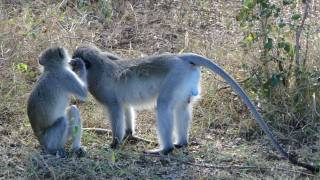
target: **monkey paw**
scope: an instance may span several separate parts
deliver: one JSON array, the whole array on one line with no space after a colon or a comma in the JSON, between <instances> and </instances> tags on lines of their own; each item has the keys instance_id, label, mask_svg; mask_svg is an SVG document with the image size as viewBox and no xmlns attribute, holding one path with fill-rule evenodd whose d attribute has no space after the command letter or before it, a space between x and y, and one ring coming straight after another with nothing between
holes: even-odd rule
<instances>
[{"instance_id":1,"label":"monkey paw","mask_svg":"<svg viewBox=\"0 0 320 180\"><path fill-rule=\"evenodd\" d=\"M112 149L117 149L118 148L120 144L117 139L113 139L112 144L111 142L110 146Z\"/></svg>"},{"instance_id":2,"label":"monkey paw","mask_svg":"<svg viewBox=\"0 0 320 180\"><path fill-rule=\"evenodd\" d=\"M72 59L69 63L73 70L79 70L84 68L85 66L85 64L82 59L78 58L74 58L76 59Z\"/></svg>"},{"instance_id":3,"label":"monkey paw","mask_svg":"<svg viewBox=\"0 0 320 180\"><path fill-rule=\"evenodd\" d=\"M68 155L67 154L66 150L63 148L59 149L53 154L62 158L64 158Z\"/></svg>"},{"instance_id":4,"label":"monkey paw","mask_svg":"<svg viewBox=\"0 0 320 180\"><path fill-rule=\"evenodd\" d=\"M188 145L188 143L184 144L174 144L174 147L178 149L185 147L189 146Z\"/></svg>"},{"instance_id":5,"label":"monkey paw","mask_svg":"<svg viewBox=\"0 0 320 180\"><path fill-rule=\"evenodd\" d=\"M73 152L78 158L85 157L87 153L85 149L82 147L79 148L74 150L73 151Z\"/></svg>"}]
</instances>

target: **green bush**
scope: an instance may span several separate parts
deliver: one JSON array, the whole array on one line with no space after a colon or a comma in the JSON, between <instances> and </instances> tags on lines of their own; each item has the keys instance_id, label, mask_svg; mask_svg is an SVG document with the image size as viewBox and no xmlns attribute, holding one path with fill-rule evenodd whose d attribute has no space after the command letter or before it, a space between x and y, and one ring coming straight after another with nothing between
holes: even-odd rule
<instances>
[{"instance_id":1,"label":"green bush","mask_svg":"<svg viewBox=\"0 0 320 180\"><path fill-rule=\"evenodd\" d=\"M265 104L265 111L273 113L266 113L269 119L284 119L286 125L285 129L291 130L305 128L304 133L312 132L316 132L316 127L313 126L315 122L319 122L319 118L316 114L313 102L312 95L315 94L318 98L315 102L319 101L319 94L320 84L318 78L320 74L319 68L309 63L309 38L311 31L311 25L307 23L308 17L308 13L310 10L308 1L303 2L290 0L284 0L279 2L275 2L267 0L245 0L236 18L243 33L243 40L241 45L245 51L254 54L255 57L259 57L256 62L257 66L251 67L244 65L251 79L244 84Z\"/></svg>"}]
</instances>

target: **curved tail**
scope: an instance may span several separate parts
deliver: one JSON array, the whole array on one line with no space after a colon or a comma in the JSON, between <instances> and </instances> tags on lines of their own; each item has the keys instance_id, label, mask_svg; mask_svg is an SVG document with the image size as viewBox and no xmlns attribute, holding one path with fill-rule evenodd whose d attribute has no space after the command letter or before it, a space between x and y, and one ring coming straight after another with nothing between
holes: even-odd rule
<instances>
[{"instance_id":1,"label":"curved tail","mask_svg":"<svg viewBox=\"0 0 320 180\"><path fill-rule=\"evenodd\" d=\"M198 65L199 66L203 66L208 68L220 76L237 92L249 109L262 129L267 135L270 139L274 147L285 157L291 162L296 165L301 166L308 169L313 172L319 172L319 167L315 167L311 165L303 163L300 162L293 157L288 154L279 144L270 130L268 126L265 122L262 117L244 91L236 81L218 65L214 63L207 58L196 54L190 53L186 53L184 54L178 55L179 58L192 64Z\"/></svg>"}]
</instances>

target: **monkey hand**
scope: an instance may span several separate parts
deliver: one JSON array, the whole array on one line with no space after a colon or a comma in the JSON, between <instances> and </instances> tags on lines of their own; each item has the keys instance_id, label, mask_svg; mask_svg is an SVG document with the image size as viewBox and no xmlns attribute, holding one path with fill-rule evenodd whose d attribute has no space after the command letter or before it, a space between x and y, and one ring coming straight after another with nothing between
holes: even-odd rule
<instances>
[{"instance_id":1,"label":"monkey hand","mask_svg":"<svg viewBox=\"0 0 320 180\"><path fill-rule=\"evenodd\" d=\"M77 70L81 70L85 68L85 64L83 60L80 58L74 58L76 59L72 59L69 63L72 68L72 70L77 71Z\"/></svg>"}]
</instances>

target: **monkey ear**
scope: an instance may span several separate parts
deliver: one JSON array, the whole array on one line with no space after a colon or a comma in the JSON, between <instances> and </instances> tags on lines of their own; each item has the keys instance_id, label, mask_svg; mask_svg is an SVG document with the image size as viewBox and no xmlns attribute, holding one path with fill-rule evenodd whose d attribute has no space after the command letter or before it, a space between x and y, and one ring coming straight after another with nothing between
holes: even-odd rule
<instances>
[{"instance_id":1,"label":"monkey ear","mask_svg":"<svg viewBox=\"0 0 320 180\"><path fill-rule=\"evenodd\" d=\"M66 58L63 56L65 56L65 52L64 48L59 47L58 49L58 53L60 58L62 59Z\"/></svg>"}]
</instances>

